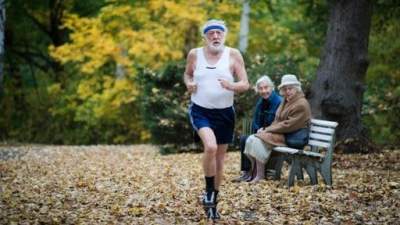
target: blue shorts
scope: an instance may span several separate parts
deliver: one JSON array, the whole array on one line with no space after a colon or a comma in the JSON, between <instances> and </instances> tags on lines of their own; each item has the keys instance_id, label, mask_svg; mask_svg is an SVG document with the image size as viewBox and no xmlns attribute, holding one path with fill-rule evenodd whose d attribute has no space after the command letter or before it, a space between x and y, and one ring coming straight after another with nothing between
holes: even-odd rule
<instances>
[{"instance_id":1,"label":"blue shorts","mask_svg":"<svg viewBox=\"0 0 400 225\"><path fill-rule=\"evenodd\" d=\"M197 132L200 129L204 127L208 127L213 130L216 137L217 144L227 144L232 143L233 139L234 128L235 122L235 112L233 107L231 107L220 109L208 109L195 104L191 103L189 107L189 112L190 121L194 130Z\"/></svg>"}]
</instances>

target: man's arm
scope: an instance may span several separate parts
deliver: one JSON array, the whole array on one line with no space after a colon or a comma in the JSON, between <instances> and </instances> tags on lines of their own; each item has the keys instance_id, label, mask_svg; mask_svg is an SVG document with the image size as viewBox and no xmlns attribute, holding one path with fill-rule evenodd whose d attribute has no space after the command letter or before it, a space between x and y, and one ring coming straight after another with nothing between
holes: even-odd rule
<instances>
[{"instance_id":1,"label":"man's arm","mask_svg":"<svg viewBox=\"0 0 400 225\"><path fill-rule=\"evenodd\" d=\"M231 52L233 53L234 67L234 73L236 74L238 81L233 84L234 86L234 91L239 92L243 92L248 90L250 86L248 80L247 73L245 67L244 61L242 56L240 52L236 49L235 49Z\"/></svg>"},{"instance_id":2,"label":"man's arm","mask_svg":"<svg viewBox=\"0 0 400 225\"><path fill-rule=\"evenodd\" d=\"M196 83L194 82L193 77L194 68L196 61L196 51L197 50L193 49L188 53L187 60L185 70L183 77L183 80L186 86L188 91L191 93L195 92L197 87Z\"/></svg>"},{"instance_id":3,"label":"man's arm","mask_svg":"<svg viewBox=\"0 0 400 225\"><path fill-rule=\"evenodd\" d=\"M230 67L232 70L233 74L237 76L237 81L232 83L222 79L220 81L222 86L227 89L236 92L243 92L249 89L249 84L243 58L240 52L236 49L232 48L230 52L230 57L231 63Z\"/></svg>"}]
</instances>

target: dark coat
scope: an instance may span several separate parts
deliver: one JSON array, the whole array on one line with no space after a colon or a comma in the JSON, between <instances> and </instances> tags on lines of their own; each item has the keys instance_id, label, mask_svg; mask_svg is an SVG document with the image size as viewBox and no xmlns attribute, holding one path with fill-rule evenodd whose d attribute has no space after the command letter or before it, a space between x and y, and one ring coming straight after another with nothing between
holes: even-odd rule
<instances>
[{"instance_id":1,"label":"dark coat","mask_svg":"<svg viewBox=\"0 0 400 225\"><path fill-rule=\"evenodd\" d=\"M258 98L255 108L255 111L253 115L251 132L256 133L258 129L265 127L270 126L274 120L276 112L282 100L282 97L278 95L275 91L273 91L268 99L265 99L261 97Z\"/></svg>"}]
</instances>

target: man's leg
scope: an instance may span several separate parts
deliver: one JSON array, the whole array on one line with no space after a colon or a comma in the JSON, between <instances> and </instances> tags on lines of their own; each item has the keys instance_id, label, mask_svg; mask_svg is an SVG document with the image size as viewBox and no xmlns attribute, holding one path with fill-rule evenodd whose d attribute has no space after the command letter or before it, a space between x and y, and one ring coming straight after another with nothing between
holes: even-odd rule
<instances>
[{"instance_id":1,"label":"man's leg","mask_svg":"<svg viewBox=\"0 0 400 225\"><path fill-rule=\"evenodd\" d=\"M198 133L202 141L204 150L203 159L203 170L206 177L215 177L216 175L216 158L218 146L217 147L216 139L214 133L210 128L206 127L200 129Z\"/></svg>"},{"instance_id":2,"label":"man's leg","mask_svg":"<svg viewBox=\"0 0 400 225\"><path fill-rule=\"evenodd\" d=\"M206 186L206 192L203 198L203 205L205 209L208 219L218 219L219 215L216 209L218 190L217 192L216 187L219 187L220 181L220 174L217 161L218 146L216 140L214 133L210 128L206 127L200 129L198 133L203 143L204 150L203 159L203 168L205 176Z\"/></svg>"},{"instance_id":3,"label":"man's leg","mask_svg":"<svg viewBox=\"0 0 400 225\"><path fill-rule=\"evenodd\" d=\"M218 191L223 179L223 175L224 163L225 155L228 148L228 144L220 144L222 145L218 145L216 159L216 174L215 185L215 189Z\"/></svg>"},{"instance_id":4,"label":"man's leg","mask_svg":"<svg viewBox=\"0 0 400 225\"><path fill-rule=\"evenodd\" d=\"M205 177L206 187L206 195L204 199L203 198L203 203L205 207L209 207L215 205L215 179L217 171L216 170L216 159L217 151L218 147L216 142L216 138L213 131L208 127L204 127L199 130L198 133L202 141L204 150L203 159L202 164Z\"/></svg>"},{"instance_id":5,"label":"man's leg","mask_svg":"<svg viewBox=\"0 0 400 225\"><path fill-rule=\"evenodd\" d=\"M219 219L220 217L219 212L218 214L217 208L219 188L223 180L224 164L225 157L228 146L228 144L220 144L222 145L218 145L216 157L216 167L215 186L215 191L212 193L215 193L214 200L215 205L214 206L209 208L207 212L207 216L212 219Z\"/></svg>"}]
</instances>

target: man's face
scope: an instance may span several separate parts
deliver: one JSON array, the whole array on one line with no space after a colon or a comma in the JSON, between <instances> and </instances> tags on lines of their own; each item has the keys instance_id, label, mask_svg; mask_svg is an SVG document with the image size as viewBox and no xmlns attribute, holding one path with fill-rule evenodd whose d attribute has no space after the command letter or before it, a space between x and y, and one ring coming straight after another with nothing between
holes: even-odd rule
<instances>
[{"instance_id":1,"label":"man's face","mask_svg":"<svg viewBox=\"0 0 400 225\"><path fill-rule=\"evenodd\" d=\"M260 82L257 87L257 88L259 95L265 99L268 99L270 97L273 90L271 86L267 86L269 85L265 82Z\"/></svg>"},{"instance_id":2,"label":"man's face","mask_svg":"<svg viewBox=\"0 0 400 225\"><path fill-rule=\"evenodd\" d=\"M290 101L295 95L297 91L298 90L294 87L296 86L291 85L287 85L287 86L282 87L283 96L285 97L287 101Z\"/></svg>"},{"instance_id":3,"label":"man's face","mask_svg":"<svg viewBox=\"0 0 400 225\"><path fill-rule=\"evenodd\" d=\"M218 29L211 29L213 30L209 30L205 35L205 38L207 46L213 51L218 52L222 50L224 45L225 39L225 32Z\"/></svg>"}]
</instances>

